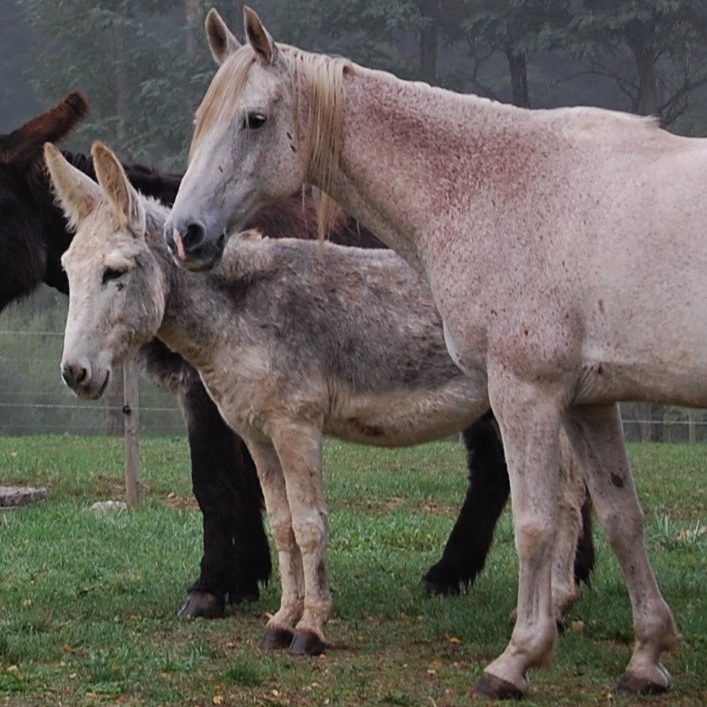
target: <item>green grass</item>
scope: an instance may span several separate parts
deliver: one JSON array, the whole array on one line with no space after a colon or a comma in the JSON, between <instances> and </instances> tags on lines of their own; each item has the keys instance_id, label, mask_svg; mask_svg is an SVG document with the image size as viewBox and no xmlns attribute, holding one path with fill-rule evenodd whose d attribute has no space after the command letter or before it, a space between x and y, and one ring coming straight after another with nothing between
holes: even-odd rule
<instances>
[{"instance_id":1,"label":"green grass","mask_svg":"<svg viewBox=\"0 0 707 707\"><path fill-rule=\"evenodd\" d=\"M61 437L0 438L0 483L47 484L50 499L41 506L0 515L0 705L86 705L99 704L192 705L459 705L468 703L468 691L486 663L502 650L512 630L508 618L516 597L516 565L509 514L504 514L486 570L469 594L454 599L424 598L419 576L439 555L466 487L463 451L451 442L408 450L376 451L332 442L326 446L326 481L331 519L330 577L337 611L326 632L335 645L324 658L302 659L263 653L257 648L266 613L278 607L279 582L270 582L259 603L234 608L227 619L213 622L180 620L175 615L200 559L200 516L191 502L186 443L180 439L146 439L141 443L146 501L140 511L98 516L87 510L93 501L121 497L122 441L113 439ZM706 446L642 445L631 448L646 518L651 559L685 640L681 649L666 659L676 684L669 696L629 700L611 699L611 704L694 705L707 703L707 536L694 532L707 523ZM608 704L610 688L627 663L632 642L630 606L615 563L600 535L597 573L571 618L583 622L583 629L562 636L553 669L535 672L527 705Z\"/></svg>"}]
</instances>

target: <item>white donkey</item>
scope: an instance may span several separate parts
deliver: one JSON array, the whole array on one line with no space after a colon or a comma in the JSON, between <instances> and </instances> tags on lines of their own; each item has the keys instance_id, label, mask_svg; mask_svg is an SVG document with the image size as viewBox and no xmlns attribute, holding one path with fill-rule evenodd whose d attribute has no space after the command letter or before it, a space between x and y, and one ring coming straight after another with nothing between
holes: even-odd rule
<instances>
[{"instance_id":1,"label":"white donkey","mask_svg":"<svg viewBox=\"0 0 707 707\"><path fill-rule=\"evenodd\" d=\"M651 120L592 108L529 111L408 81L349 62L275 44L253 11L245 8L246 45L242 47L213 10L206 20L212 55L221 65L198 111L189 168L181 184L165 234L184 267L210 267L218 258L226 234L264 204L291 193L306 181L316 185L425 274L443 321L448 349L459 366L478 381L487 380L490 403L500 425L510 475L516 545L520 562L517 619L508 647L487 669L475 692L492 697L520 696L527 690L527 669L550 662L556 635L551 596L552 546L557 527L558 445L560 428L565 429L582 463L595 506L624 573L632 603L636 640L631 660L618 688L629 692L667 689L671 680L659 657L678 640L673 617L660 593L645 551L643 519L623 445L616 400L652 401L689 406L707 406L707 141L671 136Z\"/></svg>"},{"instance_id":2,"label":"white donkey","mask_svg":"<svg viewBox=\"0 0 707 707\"><path fill-rule=\"evenodd\" d=\"M196 366L226 421L243 437L256 463L278 552L282 586L281 608L266 625L265 647L290 647L290 652L316 654L326 646L323 628L332 608L325 568L327 516L321 481L321 442L324 432L352 441L383 446L403 446L439 438L462 429L488 409L484 385L460 372L446 353L440 321L424 283L393 251L357 249L292 239L270 240L244 235L233 241L220 268L204 276L177 269L161 236L168 209L135 193L111 150L96 143L92 152L99 185L71 166L53 146L46 146L46 161L60 201L77 232L62 260L70 282L70 300L62 364L63 378L81 396L96 398L107 388L113 368L145 341L156 336ZM576 600L573 560L585 487L568 451L566 460L567 481L561 501L564 526L557 540L553 589L557 618Z\"/></svg>"}]
</instances>

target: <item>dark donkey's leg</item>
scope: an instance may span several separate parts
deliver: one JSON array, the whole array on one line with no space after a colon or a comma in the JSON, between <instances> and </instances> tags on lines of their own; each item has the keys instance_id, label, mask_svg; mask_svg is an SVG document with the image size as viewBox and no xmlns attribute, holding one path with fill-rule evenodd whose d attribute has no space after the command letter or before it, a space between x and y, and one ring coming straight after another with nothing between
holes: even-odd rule
<instances>
[{"instance_id":1,"label":"dark donkey's leg","mask_svg":"<svg viewBox=\"0 0 707 707\"><path fill-rule=\"evenodd\" d=\"M223 617L226 598L232 603L259 599L258 583L267 581L272 571L268 543L263 527L262 511L263 501L254 463L243 441L228 428L195 372L184 383L180 395L188 432L191 453L193 490L203 515L204 549L200 575L190 588L188 598L179 613L184 616L215 618Z\"/></svg>"},{"instance_id":2,"label":"dark donkey's leg","mask_svg":"<svg viewBox=\"0 0 707 707\"><path fill-rule=\"evenodd\" d=\"M423 578L425 588L428 594L458 595L461 588L472 584L483 568L493 537L495 526L509 496L510 488L503 450L492 413L489 413L464 430L463 437L467 452L467 463L469 474L469 486L458 518L451 532L441 559L427 571Z\"/></svg>"},{"instance_id":3,"label":"dark donkey's leg","mask_svg":"<svg viewBox=\"0 0 707 707\"><path fill-rule=\"evenodd\" d=\"M180 611L181 615L214 618L223 616L226 598L235 603L246 599L258 597L258 583L267 581L271 572L270 554L262 520L262 495L253 462L242 440L231 431L223 421L215 405L206 392L195 370L180 357L155 340L141 348L137 360L143 371L158 384L178 394L187 427L191 458L193 489L203 515L203 555L200 575L190 589L188 599Z\"/></svg>"},{"instance_id":4,"label":"dark donkey's leg","mask_svg":"<svg viewBox=\"0 0 707 707\"><path fill-rule=\"evenodd\" d=\"M450 534L441 559L427 571L423 578L424 585L428 594L454 595L459 593L461 588L471 585L482 570L493 539L495 527L508 498L510 489L504 454L493 415L489 413L463 431L463 438L467 451L467 462L469 474L469 486L458 518ZM582 507L583 528L578 540L575 561L575 576L578 581L588 582L594 563L591 516L591 501L588 494Z\"/></svg>"}]
</instances>

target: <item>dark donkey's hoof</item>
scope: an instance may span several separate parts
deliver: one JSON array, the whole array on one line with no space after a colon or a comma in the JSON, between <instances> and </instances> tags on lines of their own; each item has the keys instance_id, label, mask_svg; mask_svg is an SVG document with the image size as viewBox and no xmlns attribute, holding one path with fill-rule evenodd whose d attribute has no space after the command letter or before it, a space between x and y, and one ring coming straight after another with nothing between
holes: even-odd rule
<instances>
[{"instance_id":1,"label":"dark donkey's hoof","mask_svg":"<svg viewBox=\"0 0 707 707\"><path fill-rule=\"evenodd\" d=\"M197 591L191 591L184 604L177 614L179 616L193 618L217 619L225 617L225 602L223 597L220 598L213 594L207 592Z\"/></svg>"},{"instance_id":2,"label":"dark donkey's hoof","mask_svg":"<svg viewBox=\"0 0 707 707\"><path fill-rule=\"evenodd\" d=\"M291 630L275 627L266 627L260 646L263 650L283 650L288 648L292 642L294 634Z\"/></svg>"},{"instance_id":3,"label":"dark donkey's hoof","mask_svg":"<svg viewBox=\"0 0 707 707\"><path fill-rule=\"evenodd\" d=\"M444 596L457 596L467 589L474 579L475 575L469 578L462 577L453 564L443 559L431 566L430 566L422 578L423 585L426 593L429 596L437 595Z\"/></svg>"},{"instance_id":4,"label":"dark donkey's hoof","mask_svg":"<svg viewBox=\"0 0 707 707\"><path fill-rule=\"evenodd\" d=\"M325 652L327 646L325 642L313 632L309 631L299 631L295 633L288 650L288 654L299 656L318 656Z\"/></svg>"},{"instance_id":5,"label":"dark donkey's hoof","mask_svg":"<svg viewBox=\"0 0 707 707\"><path fill-rule=\"evenodd\" d=\"M472 697L478 699L509 700L509 699L518 700L523 699L524 692L511 683L495 676L484 673L481 679L477 684L472 691Z\"/></svg>"}]
</instances>

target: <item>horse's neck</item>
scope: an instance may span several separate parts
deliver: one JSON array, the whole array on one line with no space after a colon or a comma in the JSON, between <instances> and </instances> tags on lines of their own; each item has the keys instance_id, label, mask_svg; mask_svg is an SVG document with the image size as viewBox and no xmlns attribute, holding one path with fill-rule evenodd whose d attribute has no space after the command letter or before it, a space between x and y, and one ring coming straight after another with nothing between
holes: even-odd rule
<instances>
[{"instance_id":1,"label":"horse's neck","mask_svg":"<svg viewBox=\"0 0 707 707\"><path fill-rule=\"evenodd\" d=\"M469 194L461 192L471 181L468 175L489 174L490 142L508 141L528 112L473 96L464 96L420 83L404 82L388 74L356 66L345 79L346 100L340 170L329 191L342 207L412 262L418 261L419 237L440 225L438 220L453 212L462 200L468 201Z\"/></svg>"}]
</instances>

